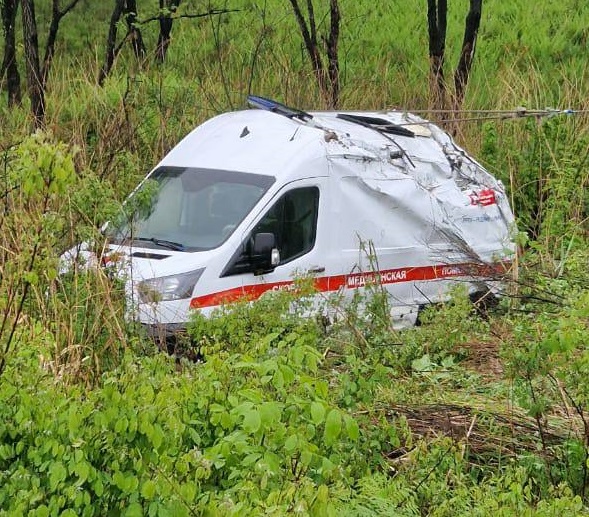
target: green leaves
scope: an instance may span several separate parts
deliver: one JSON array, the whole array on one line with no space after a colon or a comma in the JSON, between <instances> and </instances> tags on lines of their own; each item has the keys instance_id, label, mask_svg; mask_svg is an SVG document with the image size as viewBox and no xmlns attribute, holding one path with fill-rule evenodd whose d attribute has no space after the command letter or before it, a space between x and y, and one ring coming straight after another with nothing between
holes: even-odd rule
<instances>
[{"instance_id":1,"label":"green leaves","mask_svg":"<svg viewBox=\"0 0 589 517\"><path fill-rule=\"evenodd\" d=\"M425 354L420 358L413 360L411 364L412 368L415 372L428 372L432 370L436 366L432 362L429 354Z\"/></svg>"},{"instance_id":2,"label":"green leaves","mask_svg":"<svg viewBox=\"0 0 589 517\"><path fill-rule=\"evenodd\" d=\"M306 320L284 326L284 321L278 318L281 329L260 342L252 333L250 347L230 353L224 350L209 355L204 363L196 365L185 364L181 373L166 356L139 358L129 354L117 370L102 374L100 386L59 391L46 374L35 366L31 375L15 389L0 385L0 392L13 401L10 406L0 402L0 474L10 472L0 485L0 509L5 495L19 493L33 501L37 489L44 493L51 516L72 507L77 515L102 515L105 508L117 508L121 515L188 515L192 512L207 513L232 501L235 506L229 513L245 513L272 501L273 512L283 513L297 505L302 509L322 511L330 506L330 487L346 485L349 469L345 454L357 450L359 429L352 415L336 407L334 399L338 392L321 371L322 354L311 343L313 334L305 335ZM39 474L38 488L18 486L19 470ZM315 486L327 486L316 500ZM2 431L7 424L11 432Z\"/></svg>"},{"instance_id":3,"label":"green leaves","mask_svg":"<svg viewBox=\"0 0 589 517\"><path fill-rule=\"evenodd\" d=\"M52 193L65 193L75 179L75 171L72 151L63 143L53 144L49 135L38 131L22 143L18 149L19 160L14 173L22 175L22 188L24 193L29 196L33 196L43 192L46 188Z\"/></svg>"},{"instance_id":4,"label":"green leaves","mask_svg":"<svg viewBox=\"0 0 589 517\"><path fill-rule=\"evenodd\" d=\"M155 482L151 480L146 480L143 484L141 488L141 494L144 498L149 500L153 499L156 493L156 489L157 489Z\"/></svg>"},{"instance_id":5,"label":"green leaves","mask_svg":"<svg viewBox=\"0 0 589 517\"><path fill-rule=\"evenodd\" d=\"M340 410L333 408L328 414L325 422L324 437L324 441L327 446L331 446L335 444L340 435L342 428L342 416Z\"/></svg>"},{"instance_id":6,"label":"green leaves","mask_svg":"<svg viewBox=\"0 0 589 517\"><path fill-rule=\"evenodd\" d=\"M143 517L144 515L143 509L140 503L134 502L136 503L131 503L125 510L122 515L124 516L122 517Z\"/></svg>"},{"instance_id":7,"label":"green leaves","mask_svg":"<svg viewBox=\"0 0 589 517\"><path fill-rule=\"evenodd\" d=\"M48 471L49 477L49 486L51 490L56 490L59 484L64 482L67 476L67 471L64 465L60 462L53 462L50 466Z\"/></svg>"},{"instance_id":8,"label":"green leaves","mask_svg":"<svg viewBox=\"0 0 589 517\"><path fill-rule=\"evenodd\" d=\"M57 281L59 271L63 272L64 264L60 263L60 255L76 243L96 241L99 248L104 238L97 229L105 222L105 215L113 204L112 191L105 183L100 184L95 173L84 170L76 172L74 164L76 149L55 139L48 133L38 132L25 138L17 145L9 147L3 155L2 204L0 243L0 326L3 330L0 336L0 359L6 364L3 354L14 349L6 340L16 341L19 335L10 331L25 309L43 332L49 332L54 342L50 352L44 351L46 360L54 363L54 371L60 370L65 377L75 376L73 364L77 364L80 376L89 373L99 375L112 355L110 347L103 347L99 339L81 339L83 334L105 335L121 337L121 314L116 315L114 289L110 289L106 276L102 275L100 286L92 285L94 289L90 295L86 279L100 277L100 273L63 276ZM99 298L105 301L99 309L96 302ZM77 352L78 358L72 357Z\"/></svg>"},{"instance_id":9,"label":"green leaves","mask_svg":"<svg viewBox=\"0 0 589 517\"><path fill-rule=\"evenodd\" d=\"M325 416L325 409L322 403L317 401L313 401L310 406L311 420L316 426L324 422Z\"/></svg>"},{"instance_id":10,"label":"green leaves","mask_svg":"<svg viewBox=\"0 0 589 517\"><path fill-rule=\"evenodd\" d=\"M138 487L138 480L136 476L130 473L124 473L120 471L116 471L113 475L112 478L114 485L125 494L130 494L136 491Z\"/></svg>"},{"instance_id":11,"label":"green leaves","mask_svg":"<svg viewBox=\"0 0 589 517\"><path fill-rule=\"evenodd\" d=\"M89 464L85 460L81 460L74 464L73 472L78 478L76 485L82 485L88 478L91 472L91 468Z\"/></svg>"},{"instance_id":12,"label":"green leaves","mask_svg":"<svg viewBox=\"0 0 589 517\"><path fill-rule=\"evenodd\" d=\"M259 411L256 409L248 409L244 414L243 426L244 430L250 433L255 433L260 429L261 425L261 417Z\"/></svg>"},{"instance_id":13,"label":"green leaves","mask_svg":"<svg viewBox=\"0 0 589 517\"><path fill-rule=\"evenodd\" d=\"M360 435L360 430L357 421L352 417L344 413L344 423L347 435L351 440L355 441L359 439Z\"/></svg>"}]
</instances>

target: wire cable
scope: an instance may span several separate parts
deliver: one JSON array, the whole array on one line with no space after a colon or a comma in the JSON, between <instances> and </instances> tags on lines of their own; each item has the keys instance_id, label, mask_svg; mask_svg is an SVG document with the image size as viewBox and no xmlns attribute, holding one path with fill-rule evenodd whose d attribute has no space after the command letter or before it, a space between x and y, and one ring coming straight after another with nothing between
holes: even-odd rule
<instances>
[{"instance_id":1,"label":"wire cable","mask_svg":"<svg viewBox=\"0 0 589 517\"><path fill-rule=\"evenodd\" d=\"M402 110L407 113L418 114L479 114L482 116L477 116L457 118L443 118L436 122L442 123L469 122L492 120L504 120L533 117L537 118L544 117L550 117L562 115L571 115L588 114L589 110L560 109L550 108L530 110L524 107L519 107L511 110L465 110L439 109L429 110L425 109L417 110ZM399 124L401 126L429 123L429 121L422 122L416 121Z\"/></svg>"}]
</instances>

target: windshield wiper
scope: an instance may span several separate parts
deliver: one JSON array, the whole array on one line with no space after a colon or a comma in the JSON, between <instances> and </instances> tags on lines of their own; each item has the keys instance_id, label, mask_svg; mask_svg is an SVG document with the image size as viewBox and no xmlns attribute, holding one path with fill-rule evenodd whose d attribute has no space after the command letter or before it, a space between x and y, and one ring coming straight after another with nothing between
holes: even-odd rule
<instances>
[{"instance_id":1,"label":"windshield wiper","mask_svg":"<svg viewBox=\"0 0 589 517\"><path fill-rule=\"evenodd\" d=\"M183 244L172 241L157 238L153 237L135 237L131 240L136 241L145 241L152 242L157 245L166 248L176 251L185 251L185 247Z\"/></svg>"}]
</instances>

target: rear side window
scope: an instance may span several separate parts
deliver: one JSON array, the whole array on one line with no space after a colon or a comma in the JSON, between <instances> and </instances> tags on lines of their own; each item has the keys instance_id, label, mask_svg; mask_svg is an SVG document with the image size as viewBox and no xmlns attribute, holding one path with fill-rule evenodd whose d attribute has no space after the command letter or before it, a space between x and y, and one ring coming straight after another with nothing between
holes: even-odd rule
<instances>
[{"instance_id":1,"label":"rear side window","mask_svg":"<svg viewBox=\"0 0 589 517\"><path fill-rule=\"evenodd\" d=\"M261 233L273 233L276 240L276 246L280 253L280 265L288 262L307 253L314 247L316 236L319 200L319 189L315 187L305 187L287 191L268 211L249 234L240 253L234 258L222 276L237 274L251 271L249 264L250 249L254 234Z\"/></svg>"}]
</instances>

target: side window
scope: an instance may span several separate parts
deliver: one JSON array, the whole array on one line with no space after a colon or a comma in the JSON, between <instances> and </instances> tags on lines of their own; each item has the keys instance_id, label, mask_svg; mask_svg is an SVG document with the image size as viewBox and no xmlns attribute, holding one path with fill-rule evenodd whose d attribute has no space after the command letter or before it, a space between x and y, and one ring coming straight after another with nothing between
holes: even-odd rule
<instances>
[{"instance_id":1,"label":"side window","mask_svg":"<svg viewBox=\"0 0 589 517\"><path fill-rule=\"evenodd\" d=\"M319 189L315 187L306 187L289 191L279 199L256 226L251 233L252 236L258 233L266 232L273 233L276 239L276 245L280 253L280 264L285 263L310 251L313 247L315 242L319 199Z\"/></svg>"},{"instance_id":2,"label":"side window","mask_svg":"<svg viewBox=\"0 0 589 517\"><path fill-rule=\"evenodd\" d=\"M241 250L236 253L221 276L226 276L253 271L250 263L251 245L253 241L253 236L258 233L273 233L276 240L276 246L280 253L280 265L288 262L307 253L315 246L319 200L319 189L315 187L304 187L287 191L268 211L249 234L245 241Z\"/></svg>"}]
</instances>

